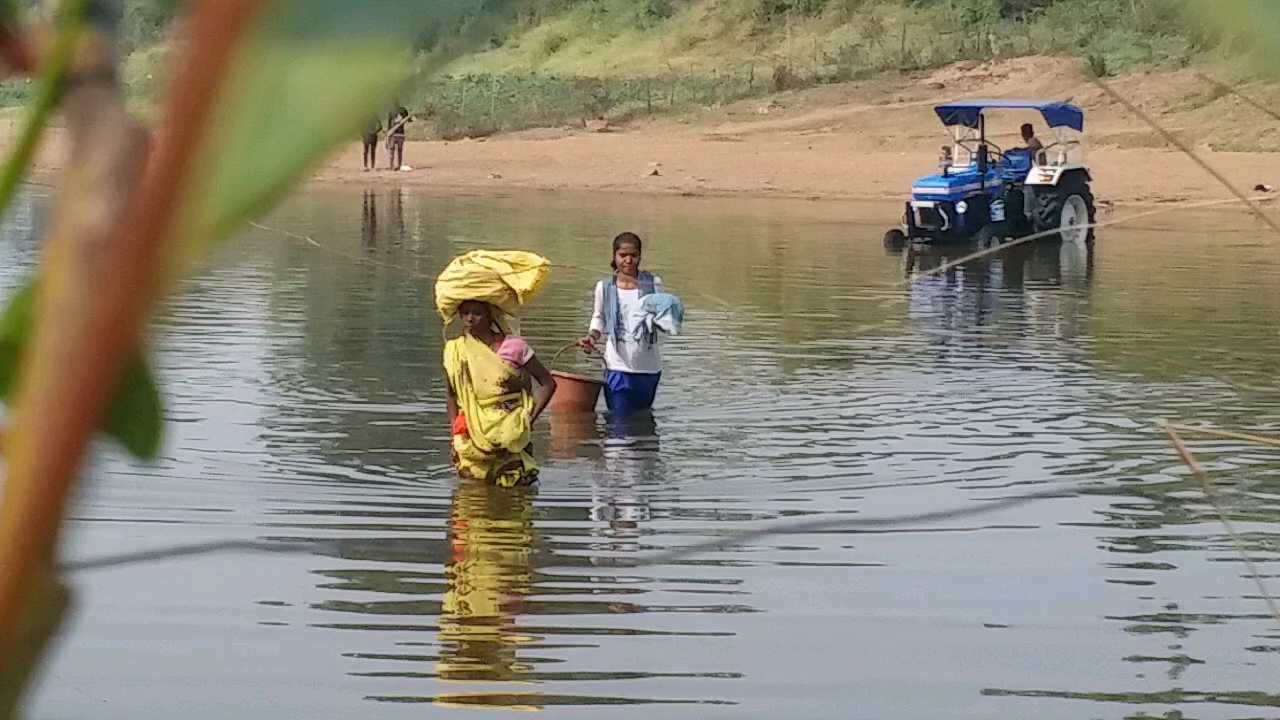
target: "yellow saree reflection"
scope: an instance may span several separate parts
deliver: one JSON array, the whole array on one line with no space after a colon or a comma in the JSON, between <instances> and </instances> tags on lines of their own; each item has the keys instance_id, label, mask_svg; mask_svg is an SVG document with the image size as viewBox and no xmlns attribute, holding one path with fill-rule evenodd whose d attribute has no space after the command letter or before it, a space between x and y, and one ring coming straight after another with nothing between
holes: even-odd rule
<instances>
[{"instance_id":1,"label":"yellow saree reflection","mask_svg":"<svg viewBox=\"0 0 1280 720\"><path fill-rule=\"evenodd\" d=\"M454 494L449 531L449 560L445 572L447 587L444 595L439 634L440 656L436 667L439 678L446 682L517 682L531 669L516 658L519 648L535 639L515 631L516 621L531 585L533 529L533 490L526 488L503 489L481 482L463 480ZM441 694L435 699L438 705L528 710L539 709L514 698L528 696L516 693Z\"/></svg>"}]
</instances>

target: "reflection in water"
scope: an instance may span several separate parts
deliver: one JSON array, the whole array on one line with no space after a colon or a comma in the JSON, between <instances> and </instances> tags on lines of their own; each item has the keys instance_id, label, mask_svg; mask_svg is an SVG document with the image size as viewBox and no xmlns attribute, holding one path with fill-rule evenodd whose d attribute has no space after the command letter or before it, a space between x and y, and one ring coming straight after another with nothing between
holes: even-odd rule
<instances>
[{"instance_id":1,"label":"reflection in water","mask_svg":"<svg viewBox=\"0 0 1280 720\"><path fill-rule=\"evenodd\" d=\"M644 412L620 419L606 418L602 424L600 416L592 413L553 413L551 419L551 457L562 459L593 459L601 462L603 471L590 473L590 518L602 543L599 547L613 552L634 553L638 551L642 524L652 517L651 500L643 488L662 482L661 446L656 419L652 413Z\"/></svg>"},{"instance_id":2,"label":"reflection in water","mask_svg":"<svg viewBox=\"0 0 1280 720\"><path fill-rule=\"evenodd\" d=\"M401 187L396 187L391 190L389 209L391 220L391 239L393 244L400 245L406 241L406 226L404 206L404 199L408 189Z\"/></svg>"},{"instance_id":3,"label":"reflection in water","mask_svg":"<svg viewBox=\"0 0 1280 720\"><path fill-rule=\"evenodd\" d=\"M906 259L917 281L904 286L900 261L881 252L874 207L558 195L436 197L380 187L368 193L315 190L295 198L267 224L314 236L322 249L256 232L187 284L156 324L154 342L173 422L163 460L153 468L101 455L71 523L71 555L109 553L201 539L296 539L314 555L213 557L83 575L84 608L32 709L33 717L127 718L182 713L187 720L300 717L448 717L441 704L528 709L590 704L592 718L671 717L842 717L855 702L861 717L1196 717L1219 720L1259 716L1272 699L1280 641L1218 520L1154 426L1160 418L1198 419L1267 434L1280 434L1277 376L1280 255L1241 252L1228 215L1206 218L1204 233L1169 227L1111 230L1092 247L1036 242L931 278L918 273L973 248L927 248ZM646 230L646 262L691 300L691 332L670 345L657 417L619 430L596 416L552 416L535 439L547 462L537 494L459 484L448 466L438 328L428 282L454 254L477 247L528 247L561 263L525 323L532 343L543 354L579 336L599 274L608 240L622 226ZM1197 444L1250 553L1268 568L1280 561L1280 462L1274 452L1220 440ZM950 509L1050 487L1063 497L986 517L924 526L769 537L651 568L636 560L787 518L868 517ZM20 200L1 248L0 282L14 288L39 250L19 226L33 218Z\"/></svg>"},{"instance_id":4,"label":"reflection in water","mask_svg":"<svg viewBox=\"0 0 1280 720\"><path fill-rule=\"evenodd\" d=\"M617 552L635 552L639 549L640 525L651 518L650 500L641 488L645 483L659 480L659 461L661 449L656 420L651 412L643 412L621 419L609 419L602 452L606 472L595 478L592 485L591 514L592 520L607 525L600 530L609 550Z\"/></svg>"},{"instance_id":5,"label":"reflection in water","mask_svg":"<svg viewBox=\"0 0 1280 720\"><path fill-rule=\"evenodd\" d=\"M1046 240L1012 246L936 274L926 274L977 251L978 245L912 245L903 252L903 265L908 278L912 317L930 317L935 328L974 337L979 345L988 341L972 331L994 325L996 335L1045 333L1064 340L1077 337L1085 313L1093 275L1094 241L1080 242Z\"/></svg>"},{"instance_id":6,"label":"reflection in water","mask_svg":"<svg viewBox=\"0 0 1280 720\"><path fill-rule=\"evenodd\" d=\"M1179 687L1165 691L1144 693L1140 692L1118 693L1095 692L1091 693L1051 691L1015 691L995 689L984 689L982 694L991 697L1048 698L1092 701L1099 703L1117 703L1129 705L1168 706L1199 705L1209 704L1222 706L1257 707L1280 707L1280 694L1261 692L1225 691L1218 692L1187 691ZM1169 720L1188 720L1192 717L1175 710L1161 716ZM1154 719L1151 715L1142 714L1130 716L1133 720Z\"/></svg>"},{"instance_id":7,"label":"reflection in water","mask_svg":"<svg viewBox=\"0 0 1280 720\"><path fill-rule=\"evenodd\" d=\"M363 195L363 207L361 227L361 234L364 247L368 249L375 248L378 242L377 197L375 190L365 188Z\"/></svg>"},{"instance_id":8,"label":"reflection in water","mask_svg":"<svg viewBox=\"0 0 1280 720\"><path fill-rule=\"evenodd\" d=\"M549 414L550 436L549 456L555 459L568 460L590 452L594 449L597 455L599 450L598 435L598 417L595 413L555 412Z\"/></svg>"},{"instance_id":9,"label":"reflection in water","mask_svg":"<svg viewBox=\"0 0 1280 720\"><path fill-rule=\"evenodd\" d=\"M449 560L445 570L446 584L439 630L440 659L436 667L442 681L510 681L531 668L517 662L517 650L530 640L515 630L516 620L530 591L534 537L532 491L525 489L502 489L475 482L460 482L455 492L449 522Z\"/></svg>"},{"instance_id":10,"label":"reflection in water","mask_svg":"<svg viewBox=\"0 0 1280 720\"><path fill-rule=\"evenodd\" d=\"M362 191L362 208L360 224L360 235L363 247L370 251L381 245L387 248L394 248L402 246L407 242L409 236L405 213L405 197L408 191L404 188L381 189L369 187Z\"/></svg>"}]
</instances>

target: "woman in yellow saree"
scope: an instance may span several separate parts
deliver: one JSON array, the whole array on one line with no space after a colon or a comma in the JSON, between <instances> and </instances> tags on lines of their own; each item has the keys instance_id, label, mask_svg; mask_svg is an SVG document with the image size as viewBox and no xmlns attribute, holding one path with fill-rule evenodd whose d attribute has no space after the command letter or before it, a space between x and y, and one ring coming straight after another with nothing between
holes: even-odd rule
<instances>
[{"instance_id":1,"label":"woman in yellow saree","mask_svg":"<svg viewBox=\"0 0 1280 720\"><path fill-rule=\"evenodd\" d=\"M445 345L443 358L448 387L448 412L452 430L452 459L461 477L487 481L505 487L531 484L537 480L538 468L531 454L531 431L533 423L545 409L557 389L554 378L521 338L502 333L491 305L469 299L458 310L465 333ZM530 378L538 382L535 390Z\"/></svg>"}]
</instances>

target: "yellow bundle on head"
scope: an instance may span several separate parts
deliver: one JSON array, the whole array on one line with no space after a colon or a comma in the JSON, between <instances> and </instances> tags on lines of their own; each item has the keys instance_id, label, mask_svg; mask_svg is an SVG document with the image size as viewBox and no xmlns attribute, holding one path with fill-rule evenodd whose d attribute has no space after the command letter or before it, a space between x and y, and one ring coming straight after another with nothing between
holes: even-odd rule
<instances>
[{"instance_id":1,"label":"yellow bundle on head","mask_svg":"<svg viewBox=\"0 0 1280 720\"><path fill-rule=\"evenodd\" d=\"M469 300L489 303L499 311L498 321L506 333L517 334L518 328L515 319L520 307L532 300L543 287L549 277L551 265L547 259L534 253L519 251L493 251L475 250L453 259L436 280L435 291L437 312L446 325L455 318L462 303Z\"/></svg>"}]
</instances>

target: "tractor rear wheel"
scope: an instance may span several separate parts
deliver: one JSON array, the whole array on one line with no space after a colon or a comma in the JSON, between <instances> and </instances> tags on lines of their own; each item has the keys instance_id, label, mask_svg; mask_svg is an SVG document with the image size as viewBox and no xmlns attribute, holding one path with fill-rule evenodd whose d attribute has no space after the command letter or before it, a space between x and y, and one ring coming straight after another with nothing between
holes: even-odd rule
<instances>
[{"instance_id":1,"label":"tractor rear wheel","mask_svg":"<svg viewBox=\"0 0 1280 720\"><path fill-rule=\"evenodd\" d=\"M1095 236L1092 225L1095 221L1096 213L1093 194L1083 172L1074 172L1064 175L1056 187L1042 186L1035 187L1035 202L1033 212L1034 229L1037 233L1055 231L1063 241L1078 242L1090 240Z\"/></svg>"}]
</instances>

